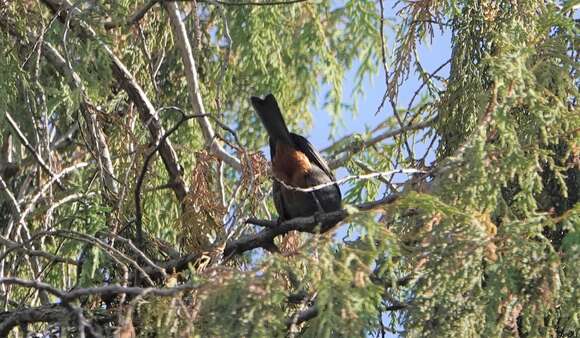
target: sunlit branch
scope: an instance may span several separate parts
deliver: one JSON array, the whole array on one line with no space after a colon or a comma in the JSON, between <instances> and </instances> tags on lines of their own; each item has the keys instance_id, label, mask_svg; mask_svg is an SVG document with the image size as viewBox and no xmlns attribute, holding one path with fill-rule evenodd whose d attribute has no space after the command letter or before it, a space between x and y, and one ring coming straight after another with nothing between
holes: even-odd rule
<instances>
[{"instance_id":1,"label":"sunlit branch","mask_svg":"<svg viewBox=\"0 0 580 338\"><path fill-rule=\"evenodd\" d=\"M400 135L408 131L426 128L432 125L436 118L432 118L422 122L407 125L400 128L386 131L363 142L351 142L345 147L336 153L343 154L328 163L331 168L338 168L346 164L351 157L365 149L386 139ZM331 146L324 149L325 152L328 152L335 146ZM347 137L337 142L338 143L342 143Z\"/></svg>"},{"instance_id":2,"label":"sunlit branch","mask_svg":"<svg viewBox=\"0 0 580 338\"><path fill-rule=\"evenodd\" d=\"M173 2L164 2L163 4L169 15L174 36L175 36L177 45L180 50L185 73L189 89L190 98L193 105L193 110L195 114L202 115L206 115L205 109L201 95L199 82L196 65L185 27L180 16L180 11L178 5ZM229 154L216 139L214 130L207 117L203 116L197 120L207 145L211 152L237 170L241 170L241 165L239 159Z\"/></svg>"},{"instance_id":3,"label":"sunlit branch","mask_svg":"<svg viewBox=\"0 0 580 338\"><path fill-rule=\"evenodd\" d=\"M337 184L338 185L354 180L369 180L375 178L380 178L385 179L390 176L396 174L424 174L428 173L427 171L414 169L398 169L385 172L377 172L361 175L352 175L336 180L314 186L307 188L303 188L289 185L284 182L278 178L274 177L282 186L289 190L295 191L306 192L311 192L330 186Z\"/></svg>"}]
</instances>

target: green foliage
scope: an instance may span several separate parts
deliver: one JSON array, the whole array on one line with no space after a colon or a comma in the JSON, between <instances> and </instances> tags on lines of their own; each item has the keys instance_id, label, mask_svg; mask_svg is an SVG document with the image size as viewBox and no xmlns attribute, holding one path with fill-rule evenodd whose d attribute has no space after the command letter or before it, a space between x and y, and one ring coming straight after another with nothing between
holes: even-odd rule
<instances>
[{"instance_id":1,"label":"green foliage","mask_svg":"<svg viewBox=\"0 0 580 338\"><path fill-rule=\"evenodd\" d=\"M1 272L7 276L39 281L65 291L123 283L126 271L128 284L167 290L176 285L196 285L194 289L163 296L153 293L136 296L86 296L78 302L86 316L102 324L105 336L119 333L122 318L130 318L138 336L245 337L354 337L379 336L387 331L410 337L571 337L580 334L580 192L577 37L578 23L571 11L574 1L557 4L543 1L410 1L395 4L396 18L383 22L396 36L386 55L389 68L387 95L404 121L391 116L361 135L348 136L323 153L333 160L346 156L341 173L360 175L412 167L431 173L350 181L341 188L350 215L330 234L305 234L293 249L276 255L254 249L224 263L221 254L225 244L263 230L245 223L249 217L276 219L266 159L257 152L266 144L265 135L249 104L248 96L275 93L292 132L304 131L314 124L310 109L327 108L334 126L341 124L364 95L363 82L383 67L378 3L368 0L352 0L341 2L320 1L278 5L237 5L230 1L179 2L200 79L200 93L219 142L242 163L239 171L225 165L212 154L196 118L184 123L170 137L188 194L180 204L175 197L166 164L156 152L145 171L144 161L158 145L135 102L115 78L107 47L123 62L158 112L160 123L167 131L193 110L184 64L163 3L153 6L139 22L120 25L143 5L140 1L80 2L72 21L81 18L96 31L96 39L78 35L75 23L66 28L43 4L23 1L0 6L0 113L9 112L33 148L55 173L82 162L87 164L62 178L63 188L47 184L51 177L1 116L0 135L14 135L12 154L22 170L0 190ZM453 35L449 77L427 73L419 59L419 46L429 42L439 28ZM44 293L15 285L0 289L6 311L43 306ZM103 149L92 145L91 117L97 122L109 151L118 191L114 194L104 188ZM57 49L83 84L76 89L40 47L46 41ZM403 83L415 74L424 84L406 110L398 99ZM190 255L189 266L146 280L135 267L152 271ZM437 122L420 131L408 130L374 143L366 142L381 133L432 118ZM354 205L375 200L396 192L394 201L359 210ZM137 216L142 221L147 243L136 243ZM141 174L143 179L140 216L136 211L136 188ZM35 202L20 223L11 196L22 209ZM77 335L76 322L63 322L63 334ZM435 135L434 148L412 157L408 148L423 151ZM51 323L29 325L38 332L55 328ZM71 129L73 141L53 142ZM344 93L344 81L352 81L353 93ZM315 310L316 315L302 322L299 315ZM385 1L387 17L393 11ZM290 241L291 235L275 242Z\"/></svg>"}]
</instances>

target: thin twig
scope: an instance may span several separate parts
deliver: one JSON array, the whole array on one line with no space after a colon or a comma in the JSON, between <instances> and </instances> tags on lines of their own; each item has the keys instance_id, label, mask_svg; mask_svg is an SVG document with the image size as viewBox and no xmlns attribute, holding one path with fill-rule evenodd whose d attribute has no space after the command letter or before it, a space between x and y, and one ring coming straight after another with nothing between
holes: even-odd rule
<instances>
[{"instance_id":1,"label":"thin twig","mask_svg":"<svg viewBox=\"0 0 580 338\"><path fill-rule=\"evenodd\" d=\"M131 26L139 22L152 7L156 4L162 0L150 0L138 9L130 16L128 20L109 21L104 23L104 28L108 30L124 26L126 27Z\"/></svg>"},{"instance_id":2,"label":"thin twig","mask_svg":"<svg viewBox=\"0 0 580 338\"><path fill-rule=\"evenodd\" d=\"M43 170L47 172L51 178L55 178L55 173L51 170L40 156L34 149L29 142L16 123L12 117L8 112L5 112L6 117L8 122L16 133L21 142L28 151L32 154L35 159L39 164ZM66 190L60 180L56 180L57 184L61 190Z\"/></svg>"},{"instance_id":3,"label":"thin twig","mask_svg":"<svg viewBox=\"0 0 580 338\"><path fill-rule=\"evenodd\" d=\"M314 186L306 188L304 188L293 186L287 184L281 180L275 177L273 178L277 181L285 188L289 190L303 192L311 192L330 186L334 185L338 185L354 180L367 180L375 178L385 178L394 174L424 174L428 173L427 171L415 169L398 169L385 172L376 172L368 174L362 175L350 175L341 179L336 180Z\"/></svg>"},{"instance_id":4,"label":"thin twig","mask_svg":"<svg viewBox=\"0 0 580 338\"><path fill-rule=\"evenodd\" d=\"M437 118L432 118L415 124L409 124L397 129L388 130L372 138L361 143L353 142L349 143L347 147L334 154L335 159L329 162L329 168L337 168L342 166L355 154L388 138L394 137L408 131L422 129L430 126ZM335 146L333 145L323 149L323 152L327 152ZM336 158L337 153L343 153L341 157ZM344 138L337 142L338 143L344 142Z\"/></svg>"},{"instance_id":5,"label":"thin twig","mask_svg":"<svg viewBox=\"0 0 580 338\"><path fill-rule=\"evenodd\" d=\"M436 69L428 75L427 79L423 80L421 84L416 90L410 100L407 108L407 112L411 111L412 106L416 98L421 91L424 86L440 71L447 65L451 62L451 58L450 58Z\"/></svg>"},{"instance_id":6,"label":"thin twig","mask_svg":"<svg viewBox=\"0 0 580 338\"><path fill-rule=\"evenodd\" d=\"M139 175L137 179L134 195L135 202L136 228L136 239L138 247L142 248L143 242L142 220L141 191L145 176L148 169L149 163L156 153L166 141L167 138L181 126L181 124L190 119L195 118L202 118L208 116L205 114L185 115L182 110L175 107L167 107L173 109L177 109L182 115L181 119L170 129L162 135L160 139L156 142L155 147L146 157Z\"/></svg>"},{"instance_id":7,"label":"thin twig","mask_svg":"<svg viewBox=\"0 0 580 338\"><path fill-rule=\"evenodd\" d=\"M36 250L28 249L24 247L18 243L10 240L0 235L0 244L5 246L12 251L21 252L29 256L37 256L45 258L50 260L54 262L67 264L72 265L77 265L77 261L73 259L57 256L42 250Z\"/></svg>"}]
</instances>

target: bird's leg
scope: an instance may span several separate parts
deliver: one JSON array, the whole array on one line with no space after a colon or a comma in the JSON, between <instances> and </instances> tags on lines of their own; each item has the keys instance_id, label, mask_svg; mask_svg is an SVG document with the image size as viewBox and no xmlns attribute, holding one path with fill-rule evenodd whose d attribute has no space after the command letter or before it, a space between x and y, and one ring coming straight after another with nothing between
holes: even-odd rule
<instances>
[{"instance_id":1,"label":"bird's leg","mask_svg":"<svg viewBox=\"0 0 580 338\"><path fill-rule=\"evenodd\" d=\"M311 193L313 198L317 206L317 210L313 215L315 222L313 229L319 228L319 230L323 230L321 228L322 224L322 220L321 219L323 214L325 214L325 211L322 206L314 191L312 192ZM321 232L323 231L318 231Z\"/></svg>"},{"instance_id":2,"label":"bird's leg","mask_svg":"<svg viewBox=\"0 0 580 338\"><path fill-rule=\"evenodd\" d=\"M280 249L276 246L273 240L274 239L271 239L263 244L262 247L266 250L271 253L281 253ZM283 222L284 220L280 216L276 219L276 223L275 227L276 227L280 226Z\"/></svg>"}]
</instances>

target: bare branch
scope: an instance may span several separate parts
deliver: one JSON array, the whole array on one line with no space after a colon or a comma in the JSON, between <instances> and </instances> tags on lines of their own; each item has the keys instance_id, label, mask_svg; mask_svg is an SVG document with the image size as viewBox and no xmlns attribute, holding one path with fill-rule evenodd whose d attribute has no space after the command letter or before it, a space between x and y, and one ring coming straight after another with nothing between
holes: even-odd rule
<instances>
[{"instance_id":1,"label":"bare branch","mask_svg":"<svg viewBox=\"0 0 580 338\"><path fill-rule=\"evenodd\" d=\"M72 265L77 265L77 261L73 259L61 257L56 255L54 255L42 250L33 250L25 248L20 244L0 236L0 244L6 247L9 251L21 252L29 256L37 256L41 257L46 258L54 262L67 264Z\"/></svg>"},{"instance_id":2,"label":"bare branch","mask_svg":"<svg viewBox=\"0 0 580 338\"><path fill-rule=\"evenodd\" d=\"M366 148L376 144L386 139L402 134L407 131L423 129L430 126L437 118L431 118L431 119L415 124L409 124L397 129L389 130L382 133L370 139L360 143L354 142L349 143L346 147L337 152L343 155L329 162L329 166L334 169L342 166L355 154ZM334 147L334 145L323 149L323 151L327 152ZM343 138L336 143L344 142L345 138Z\"/></svg>"},{"instance_id":3,"label":"bare branch","mask_svg":"<svg viewBox=\"0 0 580 338\"><path fill-rule=\"evenodd\" d=\"M199 88L199 83L195 61L193 57L192 50L188 39L186 30L181 18L179 9L177 4L173 2L164 2L163 4L169 15L173 33L176 38L176 43L181 53L182 60L184 64L184 69L188 85L194 113L200 115L206 114ZM197 120L203 134L205 141L211 152L236 170L241 171L241 167L240 160L228 153L216 139L214 130L210 123L208 118L205 116Z\"/></svg>"},{"instance_id":4,"label":"bare branch","mask_svg":"<svg viewBox=\"0 0 580 338\"><path fill-rule=\"evenodd\" d=\"M160 139L164 132L155 109L144 91L127 68L105 43L100 39L98 39L96 32L85 22L75 16L71 21L73 26L72 30L82 37L94 39L109 57L112 63L113 75L139 111L141 121L144 125L149 130L152 143L156 143ZM183 180L177 155L170 141L166 138L161 144L159 150L166 169L168 171L173 190L179 201L182 202L187 194L187 188ZM78 15L78 9L73 8L68 1L48 0L42 0L59 18L62 23L66 22L69 11L73 11Z\"/></svg>"},{"instance_id":5,"label":"bare branch","mask_svg":"<svg viewBox=\"0 0 580 338\"><path fill-rule=\"evenodd\" d=\"M59 180L66 175L81 168L88 166L88 162L80 162L64 169L43 185L36 195L32 198L28 204L27 208L21 213L19 222L23 223L26 217L31 213L39 199L44 196L46 192L54 182Z\"/></svg>"},{"instance_id":6,"label":"bare branch","mask_svg":"<svg viewBox=\"0 0 580 338\"><path fill-rule=\"evenodd\" d=\"M82 199L87 199L96 195L92 191L87 193L76 193L65 197L60 200L55 202L51 204L47 211L45 216L44 227L46 229L48 229L52 220L52 215L55 209L59 207L64 204Z\"/></svg>"},{"instance_id":7,"label":"bare branch","mask_svg":"<svg viewBox=\"0 0 580 338\"><path fill-rule=\"evenodd\" d=\"M12 117L8 112L5 112L6 117L8 122L16 133L21 142L25 147L33 156L39 164L44 171L45 171L53 178L55 177L55 173L51 170L41 157L34 149L20 129ZM64 187L58 178L56 181L58 186L64 191Z\"/></svg>"},{"instance_id":8,"label":"bare branch","mask_svg":"<svg viewBox=\"0 0 580 338\"><path fill-rule=\"evenodd\" d=\"M410 111L414 101L425 85L440 71L447 65L452 61L449 58L446 62L441 65L427 76L427 77L416 90L410 100L406 111Z\"/></svg>"},{"instance_id":9,"label":"bare branch","mask_svg":"<svg viewBox=\"0 0 580 338\"><path fill-rule=\"evenodd\" d=\"M7 336L10 331L17 325L39 322L54 322L61 321L70 317L71 310L77 317L81 316L80 320L85 320L82 316L82 310L73 306L69 305L70 302L81 297L90 296L98 296L103 297L119 295L145 296L150 295L162 297L172 297L183 292L195 290L197 286L190 284L185 284L170 288L155 288L125 287L117 285L113 285L90 288L80 288L67 292L62 291L48 284L40 282L15 278L0 278L0 284L5 285L17 285L42 291L46 291L60 299L65 304L52 304L39 307L0 313L0 336Z\"/></svg>"},{"instance_id":10,"label":"bare branch","mask_svg":"<svg viewBox=\"0 0 580 338\"><path fill-rule=\"evenodd\" d=\"M376 172L368 174L362 175L352 175L333 181L329 182L306 188L304 188L293 186L287 184L281 180L275 177L273 178L277 181L285 188L289 190L295 191L306 192L310 192L324 188L330 186L337 184L339 185L353 180L367 180L375 178L381 178L385 179L389 176L396 174L425 174L429 172L421 170L413 169L397 169L386 172Z\"/></svg>"},{"instance_id":11,"label":"bare branch","mask_svg":"<svg viewBox=\"0 0 580 338\"><path fill-rule=\"evenodd\" d=\"M26 280L13 277L9 277L5 278L0 278L0 284L11 285L18 285L23 287L32 288L39 290L44 290L57 297L64 302L69 302L75 299L86 296L93 296L97 295L102 296L106 296L119 294L136 295L153 295L166 297L175 295L182 292L194 290L198 288L198 285L185 284L169 288L154 288L132 287L125 287L118 285L112 285L88 288L79 288L66 292L58 289L46 283L30 280Z\"/></svg>"},{"instance_id":12,"label":"bare branch","mask_svg":"<svg viewBox=\"0 0 580 338\"><path fill-rule=\"evenodd\" d=\"M50 323L63 321L70 317L70 312L63 304L51 304L38 307L13 310L12 311L0 312L0 336L4 337L8 337L8 335L13 328L20 325L42 322Z\"/></svg>"},{"instance_id":13,"label":"bare branch","mask_svg":"<svg viewBox=\"0 0 580 338\"><path fill-rule=\"evenodd\" d=\"M332 222L337 223L345 219L349 215L349 211L345 210L341 210L329 213L321 213L314 216L294 218L290 220L280 223L276 221L266 220L258 220L251 218L247 220L247 223L255 224L265 227L265 229L257 233L245 236L239 239L227 243L223 249L223 263L235 256L257 248L264 248L271 244L273 239L294 230L302 232L313 233L322 233L331 229L320 229L316 226L322 222ZM167 261L159 265L164 268L167 273L176 273L188 269L189 265L197 260L202 256L197 251L184 256ZM390 204L396 201L402 195L395 193L375 201L360 204L354 207L360 211L369 211L382 205ZM158 271L149 267L144 267L143 270L152 278L156 278L160 276Z\"/></svg>"},{"instance_id":14,"label":"bare branch","mask_svg":"<svg viewBox=\"0 0 580 338\"><path fill-rule=\"evenodd\" d=\"M116 28L123 26L131 26L139 22L152 7L156 4L162 0L150 0L138 9L130 16L128 20L111 21L104 23L104 27L108 30Z\"/></svg>"},{"instance_id":15,"label":"bare branch","mask_svg":"<svg viewBox=\"0 0 580 338\"><path fill-rule=\"evenodd\" d=\"M255 234L245 236L240 239L228 243L224 249L224 260L226 261L235 255L260 247L265 248L272 242L274 238L294 230L302 232L315 233L324 233L332 228L320 228L318 225L322 223L331 224L335 224L343 220L349 215L349 211L343 209L338 211L327 213L322 213L311 216L294 218L281 223L276 226L268 227ZM356 208L360 211L367 211L382 205L394 203L400 196L400 193L395 193L378 200L357 205Z\"/></svg>"}]
</instances>

